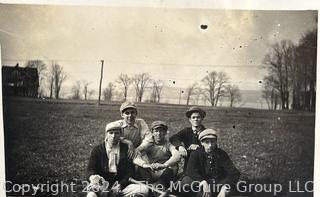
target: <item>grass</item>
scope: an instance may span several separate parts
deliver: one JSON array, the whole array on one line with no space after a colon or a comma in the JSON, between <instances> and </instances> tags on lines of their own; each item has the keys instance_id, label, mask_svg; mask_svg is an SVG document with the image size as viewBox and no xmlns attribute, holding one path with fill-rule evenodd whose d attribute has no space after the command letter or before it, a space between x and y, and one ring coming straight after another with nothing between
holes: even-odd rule
<instances>
[{"instance_id":1,"label":"grass","mask_svg":"<svg viewBox=\"0 0 320 197\"><path fill-rule=\"evenodd\" d=\"M5 148L6 154L6 179L16 183L41 183L63 181L69 182L83 180L90 153L93 147L103 141L105 125L109 122L120 119L119 104L112 104L99 106L86 103L56 102L27 99L5 99L4 104ZM306 112L272 111L252 109L232 108L220 108L204 107L208 114L204 122L204 126L214 128L219 131L218 143L221 148L228 152L236 167L242 172L243 176L252 181L267 181L286 184L290 180L313 180L314 142L314 136L315 114ZM189 124L184 114L188 106L140 104L139 109L139 117L143 118L150 125L152 121L160 119L169 123L170 136Z\"/></svg>"}]
</instances>

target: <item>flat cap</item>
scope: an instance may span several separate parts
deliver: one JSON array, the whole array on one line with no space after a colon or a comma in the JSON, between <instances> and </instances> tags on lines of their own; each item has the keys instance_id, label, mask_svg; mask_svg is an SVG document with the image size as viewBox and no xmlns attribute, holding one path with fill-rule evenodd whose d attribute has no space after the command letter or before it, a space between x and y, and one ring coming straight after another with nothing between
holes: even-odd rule
<instances>
[{"instance_id":1,"label":"flat cap","mask_svg":"<svg viewBox=\"0 0 320 197\"><path fill-rule=\"evenodd\" d=\"M114 122L108 123L106 126L106 131L117 130L121 130L122 128L121 122L120 121L116 121Z\"/></svg>"},{"instance_id":2,"label":"flat cap","mask_svg":"<svg viewBox=\"0 0 320 197\"><path fill-rule=\"evenodd\" d=\"M153 129L161 127L165 129L166 131L168 128L168 127L166 123L162 121L154 121L153 123L152 121L151 128L152 129Z\"/></svg>"},{"instance_id":3,"label":"flat cap","mask_svg":"<svg viewBox=\"0 0 320 197\"><path fill-rule=\"evenodd\" d=\"M205 139L211 138L212 139L217 139L217 132L215 130L211 129L207 129L203 130L201 133L200 131L199 137L198 137L200 141L204 140Z\"/></svg>"},{"instance_id":4,"label":"flat cap","mask_svg":"<svg viewBox=\"0 0 320 197\"><path fill-rule=\"evenodd\" d=\"M120 109L121 114L125 109L132 108L136 110L137 110L135 103L127 101L123 103L122 102Z\"/></svg>"},{"instance_id":5,"label":"flat cap","mask_svg":"<svg viewBox=\"0 0 320 197\"><path fill-rule=\"evenodd\" d=\"M198 107L190 107L186 113L186 115L189 119L190 118L193 112L199 112L202 118L204 118L206 116L206 112L200 108Z\"/></svg>"}]
</instances>

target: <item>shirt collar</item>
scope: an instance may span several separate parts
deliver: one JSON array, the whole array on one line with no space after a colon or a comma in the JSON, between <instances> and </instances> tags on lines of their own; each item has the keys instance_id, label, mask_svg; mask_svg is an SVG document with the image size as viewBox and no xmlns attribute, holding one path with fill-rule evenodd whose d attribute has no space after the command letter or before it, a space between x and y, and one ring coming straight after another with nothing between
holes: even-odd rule
<instances>
[{"instance_id":1,"label":"shirt collar","mask_svg":"<svg viewBox=\"0 0 320 197\"><path fill-rule=\"evenodd\" d=\"M123 128L127 127L128 126L129 126L126 122L125 120L121 121L123 122L122 127ZM138 120L136 120L133 126L136 128L138 128L137 121Z\"/></svg>"},{"instance_id":2,"label":"shirt collar","mask_svg":"<svg viewBox=\"0 0 320 197\"><path fill-rule=\"evenodd\" d=\"M199 134L200 133L202 129L201 128L199 129L195 128L197 127L192 126L192 129L193 133Z\"/></svg>"},{"instance_id":3,"label":"shirt collar","mask_svg":"<svg viewBox=\"0 0 320 197\"><path fill-rule=\"evenodd\" d=\"M113 149L119 149L120 147L120 142L116 145L112 147L113 146L111 146L106 142L105 141L105 146L107 153Z\"/></svg>"}]
</instances>

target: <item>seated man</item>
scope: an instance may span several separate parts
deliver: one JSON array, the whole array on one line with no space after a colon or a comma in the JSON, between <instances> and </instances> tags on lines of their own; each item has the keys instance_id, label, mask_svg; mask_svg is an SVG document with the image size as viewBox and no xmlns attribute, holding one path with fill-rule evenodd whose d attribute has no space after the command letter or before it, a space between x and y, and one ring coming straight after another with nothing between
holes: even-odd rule
<instances>
[{"instance_id":1,"label":"seated man","mask_svg":"<svg viewBox=\"0 0 320 197\"><path fill-rule=\"evenodd\" d=\"M146 196L148 192L148 188L141 185L128 184L128 178L133 175L134 171L134 166L132 160L128 156L128 146L120 141L121 132L122 126L117 122L114 122L107 124L105 141L101 144L95 147L92 151L87 169L87 178L90 182L88 189L87 197L108 196L119 196L120 194L124 196L131 196L135 194L142 196ZM137 157L136 160L140 160Z\"/></svg>"},{"instance_id":2,"label":"seated man","mask_svg":"<svg viewBox=\"0 0 320 197\"><path fill-rule=\"evenodd\" d=\"M197 149L200 145L200 141L198 140L198 136L205 128L202 124L202 122L206 115L206 112L201 109L202 108L196 107L190 107L186 113L186 116L191 125L191 127L187 127L183 129L174 135L170 138L170 142L179 150L181 156L185 158L184 165L184 172L185 172L188 160L191 152Z\"/></svg>"},{"instance_id":3,"label":"seated man","mask_svg":"<svg viewBox=\"0 0 320 197\"><path fill-rule=\"evenodd\" d=\"M166 138L168 127L165 122L161 121L154 121L152 124L152 136L153 142L148 141L144 141L141 145L141 154L145 153L148 159L148 162L143 164L144 165L136 164L141 166L143 168L139 168L140 178L141 180L145 180L149 183L161 184L163 189L168 189L170 182L174 180L177 172L178 167L177 165L180 160L180 154L172 144Z\"/></svg>"},{"instance_id":4,"label":"seated man","mask_svg":"<svg viewBox=\"0 0 320 197\"><path fill-rule=\"evenodd\" d=\"M201 147L195 151L191 153L187 166L186 172L186 176L182 180L182 184L187 185L186 188L189 187L193 183L197 183L197 187L200 187L201 192L198 193L197 196L201 196L210 197L215 196L222 197L227 195L231 188L235 189L234 188L240 176L239 172L233 164L229 157L227 153L221 149L217 147L217 134L215 130L211 129L206 129L200 133L199 138L201 143Z\"/></svg>"},{"instance_id":5,"label":"seated man","mask_svg":"<svg viewBox=\"0 0 320 197\"><path fill-rule=\"evenodd\" d=\"M138 113L136 105L134 103L126 101L127 102L122 103L122 104L120 108L120 112L123 119L117 121L121 126L121 137L122 135L121 141L129 146L130 153L132 153L134 149L138 148L137 150L138 152L140 148L139 146L142 142L143 140L152 141L152 135L146 123L143 119L137 118Z\"/></svg>"}]
</instances>

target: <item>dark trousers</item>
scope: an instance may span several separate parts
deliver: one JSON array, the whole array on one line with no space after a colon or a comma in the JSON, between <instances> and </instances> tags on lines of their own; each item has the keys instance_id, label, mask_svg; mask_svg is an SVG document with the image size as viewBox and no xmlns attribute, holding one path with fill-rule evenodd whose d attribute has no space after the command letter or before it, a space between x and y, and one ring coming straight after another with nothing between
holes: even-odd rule
<instances>
[{"instance_id":1,"label":"dark trousers","mask_svg":"<svg viewBox=\"0 0 320 197\"><path fill-rule=\"evenodd\" d=\"M169 168L165 169L163 173L161 175L158 180L153 180L152 176L152 172L150 169L146 169L139 167L138 170L138 176L139 180L146 181L149 183L159 184L163 185L165 189L168 189L170 185L170 181L174 181L175 179L174 171L173 170Z\"/></svg>"},{"instance_id":2,"label":"dark trousers","mask_svg":"<svg viewBox=\"0 0 320 197\"><path fill-rule=\"evenodd\" d=\"M186 190L187 191L181 191L179 194L179 196L188 197L202 197L203 193L202 189L199 187L200 181L195 181L188 176L184 176L181 180L181 185L183 185ZM210 197L216 197L219 193L219 189L215 187L215 183L211 182L213 183L209 183L211 192L210 193Z\"/></svg>"}]
</instances>

